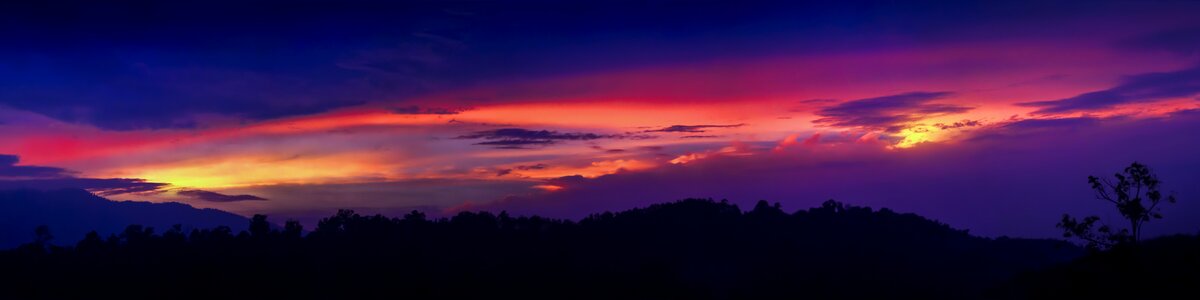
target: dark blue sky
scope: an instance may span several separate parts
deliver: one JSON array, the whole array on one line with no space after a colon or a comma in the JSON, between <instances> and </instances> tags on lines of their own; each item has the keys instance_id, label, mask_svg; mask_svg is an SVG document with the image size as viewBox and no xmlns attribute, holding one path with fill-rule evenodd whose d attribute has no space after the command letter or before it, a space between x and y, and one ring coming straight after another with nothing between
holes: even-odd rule
<instances>
[{"instance_id":1,"label":"dark blue sky","mask_svg":"<svg viewBox=\"0 0 1200 300\"><path fill-rule=\"evenodd\" d=\"M197 126L191 115L204 113L227 114L254 120L309 114L370 102L404 100L439 91L487 83L581 74L600 71L747 57L791 55L898 48L950 42L1075 34L1099 34L1130 20L1157 18L1196 9L1196 3L1151 4L1128 9L1112 3L1043 1L994 3L971 3L959 1L874 2L798 1L734 3L719 1L117 1L38 1L2 4L0 32L7 46L0 50L0 103L72 122L81 122L116 130ZM1152 36L1136 44L1168 43L1177 39ZM1088 20L1086 28L1060 24L1081 19Z\"/></svg>"}]
</instances>

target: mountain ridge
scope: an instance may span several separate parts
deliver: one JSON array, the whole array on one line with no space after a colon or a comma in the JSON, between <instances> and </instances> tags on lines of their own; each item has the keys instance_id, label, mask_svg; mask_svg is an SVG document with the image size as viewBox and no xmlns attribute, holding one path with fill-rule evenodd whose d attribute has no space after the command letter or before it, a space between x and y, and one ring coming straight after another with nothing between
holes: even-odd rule
<instances>
[{"instance_id":1,"label":"mountain ridge","mask_svg":"<svg viewBox=\"0 0 1200 300\"><path fill-rule=\"evenodd\" d=\"M178 224L188 228L209 228L219 226L228 226L237 230L244 229L249 220L245 217L221 210L206 208L196 208L185 203L173 202L160 203L124 200L111 200L80 189L12 189L0 191L0 249L8 249L33 240L35 227L46 225L54 237L50 244L72 245L93 230L104 236L121 232L126 226L135 224L162 229Z\"/></svg>"}]
</instances>

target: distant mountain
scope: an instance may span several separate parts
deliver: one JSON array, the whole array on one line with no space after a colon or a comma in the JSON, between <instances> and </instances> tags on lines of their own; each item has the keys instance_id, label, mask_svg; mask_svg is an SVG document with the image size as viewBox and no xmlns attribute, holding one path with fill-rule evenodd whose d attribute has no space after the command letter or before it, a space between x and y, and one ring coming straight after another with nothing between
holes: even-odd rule
<instances>
[{"instance_id":1,"label":"distant mountain","mask_svg":"<svg viewBox=\"0 0 1200 300\"><path fill-rule=\"evenodd\" d=\"M121 232L127 225L136 224L155 228L160 232L178 223L187 228L210 228L222 225L238 230L245 229L249 219L231 213L213 209L198 209L183 203L159 203L128 201L112 201L92 194L84 190L74 189L46 190L21 189L17 190L0 190L0 249L8 249L33 240L35 227L46 224L54 238L51 244L73 245L84 237L86 233L95 230L103 236Z\"/></svg>"}]
</instances>

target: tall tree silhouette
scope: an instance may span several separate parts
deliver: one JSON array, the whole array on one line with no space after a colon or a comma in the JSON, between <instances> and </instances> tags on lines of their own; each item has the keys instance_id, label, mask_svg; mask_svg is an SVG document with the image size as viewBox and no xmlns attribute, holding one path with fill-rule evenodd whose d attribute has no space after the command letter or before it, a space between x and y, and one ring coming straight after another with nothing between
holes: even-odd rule
<instances>
[{"instance_id":1,"label":"tall tree silhouette","mask_svg":"<svg viewBox=\"0 0 1200 300\"><path fill-rule=\"evenodd\" d=\"M249 225L248 230L251 236L258 238L264 238L271 234L270 224L267 220L267 216L260 214L255 214L252 218Z\"/></svg>"},{"instance_id":2,"label":"tall tree silhouette","mask_svg":"<svg viewBox=\"0 0 1200 300\"><path fill-rule=\"evenodd\" d=\"M55 237L51 234L49 227L46 225L41 225L35 228L32 242L21 246L17 249L31 253L42 253L48 250L52 250L53 246L48 242Z\"/></svg>"},{"instance_id":3,"label":"tall tree silhouette","mask_svg":"<svg viewBox=\"0 0 1200 300\"><path fill-rule=\"evenodd\" d=\"M1153 219L1162 219L1158 205L1164 201L1174 203L1177 199L1172 195L1164 197L1159 190L1160 181L1146 165L1135 162L1121 172L1114 174L1117 182L1089 175L1088 181L1095 193L1096 198L1113 204L1125 220L1129 221L1129 228L1116 229L1101 222L1099 216L1088 216L1082 220L1078 220L1066 213L1056 227L1064 229L1064 237L1075 237L1087 242L1088 247L1094 249L1104 249L1123 244L1136 243L1141 240L1141 231L1145 223Z\"/></svg>"},{"instance_id":4,"label":"tall tree silhouette","mask_svg":"<svg viewBox=\"0 0 1200 300\"><path fill-rule=\"evenodd\" d=\"M53 235L52 235L48 226L46 225L41 225L36 227L34 236L34 243L38 245L45 245L49 243L49 241L53 239Z\"/></svg>"}]
</instances>

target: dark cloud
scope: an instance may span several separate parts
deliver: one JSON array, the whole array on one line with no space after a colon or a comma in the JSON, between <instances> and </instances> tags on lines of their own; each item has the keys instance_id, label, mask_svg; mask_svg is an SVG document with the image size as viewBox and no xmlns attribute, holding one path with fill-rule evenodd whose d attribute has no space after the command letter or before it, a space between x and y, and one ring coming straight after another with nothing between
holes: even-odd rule
<instances>
[{"instance_id":1,"label":"dark cloud","mask_svg":"<svg viewBox=\"0 0 1200 300\"><path fill-rule=\"evenodd\" d=\"M80 178L68 177L63 178L16 180L0 180L0 189L40 189L44 190L63 189L84 189L102 196L107 196L132 193L139 193L156 192L170 185L165 183L148 182L143 179L111 178Z\"/></svg>"},{"instance_id":2,"label":"dark cloud","mask_svg":"<svg viewBox=\"0 0 1200 300\"><path fill-rule=\"evenodd\" d=\"M19 162L19 157L15 155L0 154L0 179L9 178L46 178L63 177L71 175L72 172L61 168L38 166L19 166L15 165Z\"/></svg>"},{"instance_id":3,"label":"dark cloud","mask_svg":"<svg viewBox=\"0 0 1200 300\"><path fill-rule=\"evenodd\" d=\"M523 165L514 167L515 169L520 170L540 170L549 167L547 164L543 164L539 163L540 164L528 165Z\"/></svg>"},{"instance_id":4,"label":"dark cloud","mask_svg":"<svg viewBox=\"0 0 1200 300\"><path fill-rule=\"evenodd\" d=\"M269 199L247 194L237 195L228 195L210 191L190 189L188 190L183 190L176 192L179 195L198 200L213 202L228 202L251 201L265 201Z\"/></svg>"},{"instance_id":5,"label":"dark cloud","mask_svg":"<svg viewBox=\"0 0 1200 300\"><path fill-rule=\"evenodd\" d=\"M1164 51L1182 55L1193 55L1200 54L1200 27L1187 27L1185 28L1175 28L1159 31L1119 41L1117 45L1123 48L1134 50L1153 50Z\"/></svg>"},{"instance_id":6,"label":"dark cloud","mask_svg":"<svg viewBox=\"0 0 1200 300\"><path fill-rule=\"evenodd\" d=\"M975 120L962 120L962 121L951 123L952 124L938 123L934 124L933 126L943 130L952 129L962 128L967 127L973 127L982 125L981 121Z\"/></svg>"},{"instance_id":7,"label":"dark cloud","mask_svg":"<svg viewBox=\"0 0 1200 300\"><path fill-rule=\"evenodd\" d=\"M1021 106L1038 107L1033 113L1044 115L1103 110L1124 104L1148 103L1178 98L1191 97L1200 94L1200 65L1186 69L1169 72L1146 73L1127 77L1117 86L1104 90L1086 93L1069 98L1053 100L1020 103Z\"/></svg>"},{"instance_id":8,"label":"dark cloud","mask_svg":"<svg viewBox=\"0 0 1200 300\"><path fill-rule=\"evenodd\" d=\"M169 185L165 183L148 182L142 179L118 178L80 178L74 176L75 172L61 168L40 166L16 166L19 161L19 156L0 154L0 189L85 189L101 195L115 195L119 194L153 192Z\"/></svg>"},{"instance_id":9,"label":"dark cloud","mask_svg":"<svg viewBox=\"0 0 1200 300\"><path fill-rule=\"evenodd\" d=\"M674 125L658 129L648 130L644 132L672 132L695 133L701 133L706 132L710 129L717 128L734 128L744 126L747 124L731 124L729 125Z\"/></svg>"},{"instance_id":10,"label":"dark cloud","mask_svg":"<svg viewBox=\"0 0 1200 300\"><path fill-rule=\"evenodd\" d=\"M666 147L660 146L655 146L651 145L653 146L642 146L638 147L638 149L650 152L656 152L661 151Z\"/></svg>"},{"instance_id":11,"label":"dark cloud","mask_svg":"<svg viewBox=\"0 0 1200 300\"><path fill-rule=\"evenodd\" d=\"M1092 117L1075 117L1073 118L1041 119L1027 119L1014 122L1003 125L1003 127L1019 131L1034 129L1053 128L1076 128L1086 126L1092 126L1098 124L1103 119Z\"/></svg>"},{"instance_id":12,"label":"dark cloud","mask_svg":"<svg viewBox=\"0 0 1200 300\"><path fill-rule=\"evenodd\" d=\"M694 139L711 138L716 138L721 136L715 135L687 135L685 136L681 136L680 138Z\"/></svg>"},{"instance_id":13,"label":"dark cloud","mask_svg":"<svg viewBox=\"0 0 1200 300\"><path fill-rule=\"evenodd\" d=\"M562 141L581 141L603 139L617 139L631 137L627 135L583 133L565 133L556 131L544 130L530 130L518 128L504 128L495 130L481 131L470 134L458 136L456 139L481 139L486 141L475 143L475 145L481 145L492 146L503 149L522 149L529 146L545 146L555 144Z\"/></svg>"},{"instance_id":14,"label":"dark cloud","mask_svg":"<svg viewBox=\"0 0 1200 300\"><path fill-rule=\"evenodd\" d=\"M1172 112L1168 114L1169 116L1178 117L1193 117L1200 116L1200 108L1194 108L1192 109L1184 109Z\"/></svg>"},{"instance_id":15,"label":"dark cloud","mask_svg":"<svg viewBox=\"0 0 1200 300\"><path fill-rule=\"evenodd\" d=\"M536 164L534 165L522 165L516 166L511 168L501 169L497 171L496 176L504 176L510 174L515 170L520 170L524 171L529 170L539 170L547 168L549 166L546 164Z\"/></svg>"},{"instance_id":16,"label":"dark cloud","mask_svg":"<svg viewBox=\"0 0 1200 300\"><path fill-rule=\"evenodd\" d=\"M464 110L456 109L433 107L422 107L414 105L413 106L409 106L393 108L391 111L396 114L417 115L453 115L461 113Z\"/></svg>"},{"instance_id":17,"label":"dark cloud","mask_svg":"<svg viewBox=\"0 0 1200 300\"><path fill-rule=\"evenodd\" d=\"M996 124L994 127L974 132L964 139L968 141L1009 140L1019 139L1023 137L1038 136L1044 135L1048 132L1054 132L1060 134L1074 134L1074 131L1082 130L1102 124L1107 119L1103 119L1092 117L1076 117L1072 118L1037 119L1011 120L1005 123ZM1122 119L1118 117L1108 118L1107 121L1114 122Z\"/></svg>"},{"instance_id":18,"label":"dark cloud","mask_svg":"<svg viewBox=\"0 0 1200 300\"><path fill-rule=\"evenodd\" d=\"M951 95L951 92L911 92L908 93L847 101L815 112L820 118L812 121L817 124L836 127L859 128L892 132L898 131L909 123L925 118L962 113L974 109L971 107L930 102Z\"/></svg>"},{"instance_id":19,"label":"dark cloud","mask_svg":"<svg viewBox=\"0 0 1200 300\"><path fill-rule=\"evenodd\" d=\"M475 143L475 145L479 145L492 146L498 149L526 149L530 146L544 146L556 143L555 141L547 140L520 140L511 139L507 140L490 141Z\"/></svg>"},{"instance_id":20,"label":"dark cloud","mask_svg":"<svg viewBox=\"0 0 1200 300\"><path fill-rule=\"evenodd\" d=\"M459 139L507 139L530 140L589 140L618 137L618 135L608 135L589 133L561 133L556 131L542 130L530 130L518 128L505 128L496 130L482 131L457 137Z\"/></svg>"}]
</instances>

